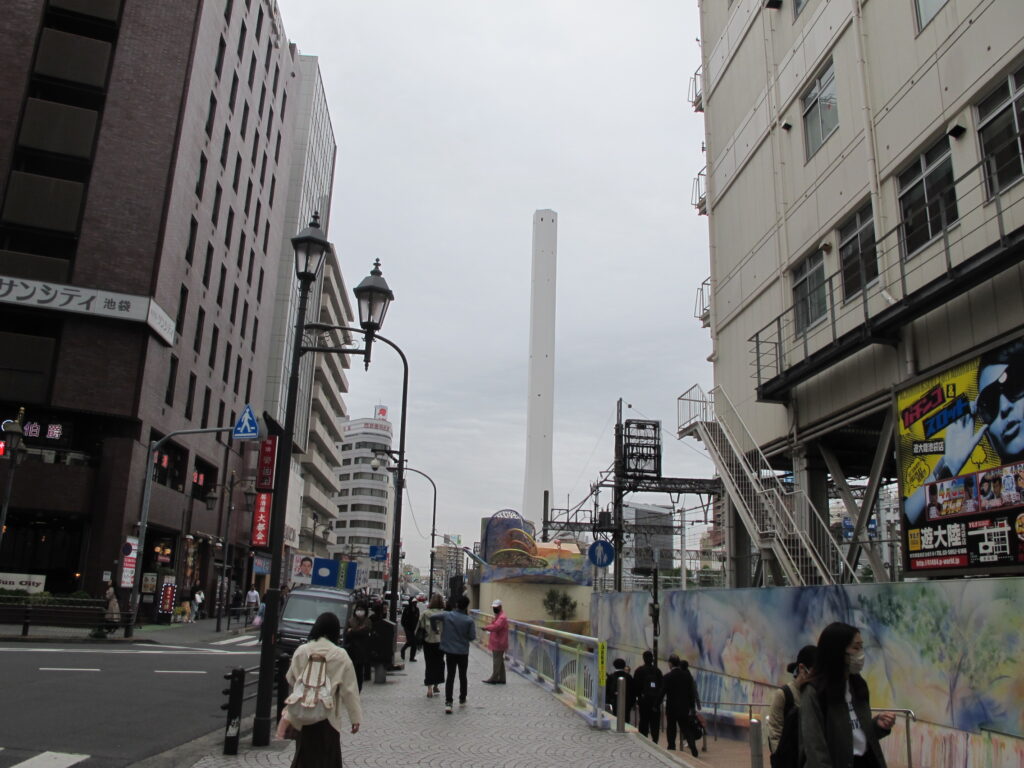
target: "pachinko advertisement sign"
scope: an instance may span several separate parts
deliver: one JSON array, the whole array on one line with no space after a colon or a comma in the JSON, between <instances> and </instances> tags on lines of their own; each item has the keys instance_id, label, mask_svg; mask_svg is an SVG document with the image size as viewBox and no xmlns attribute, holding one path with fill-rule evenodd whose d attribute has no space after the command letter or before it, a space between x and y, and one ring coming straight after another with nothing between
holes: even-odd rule
<instances>
[{"instance_id":1,"label":"pachinko advertisement sign","mask_svg":"<svg viewBox=\"0 0 1024 768\"><path fill-rule=\"evenodd\" d=\"M932 575L969 571L1024 572L1024 339L1014 340L897 393L899 479L901 488L904 556L907 570Z\"/></svg>"}]
</instances>

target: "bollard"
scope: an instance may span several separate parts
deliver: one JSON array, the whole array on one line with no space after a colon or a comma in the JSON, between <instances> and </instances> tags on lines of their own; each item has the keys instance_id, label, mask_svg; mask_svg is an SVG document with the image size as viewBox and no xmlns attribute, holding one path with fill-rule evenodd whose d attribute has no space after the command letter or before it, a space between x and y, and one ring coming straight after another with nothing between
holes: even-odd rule
<instances>
[{"instance_id":1,"label":"bollard","mask_svg":"<svg viewBox=\"0 0 1024 768\"><path fill-rule=\"evenodd\" d=\"M627 682L625 676L619 676L616 681L617 690L616 705L616 731L619 733L624 733L625 729L627 694Z\"/></svg>"},{"instance_id":2,"label":"bollard","mask_svg":"<svg viewBox=\"0 0 1024 768\"><path fill-rule=\"evenodd\" d=\"M750 718L750 724L749 741L751 761L751 768L762 768L763 764L763 746L761 721L756 718Z\"/></svg>"},{"instance_id":3,"label":"bollard","mask_svg":"<svg viewBox=\"0 0 1024 768\"><path fill-rule=\"evenodd\" d=\"M237 755L238 749L245 677L245 669L236 667L224 678L230 681L229 687L223 690L224 695L228 695L228 702L220 707L227 711L223 751L224 755Z\"/></svg>"}]
</instances>

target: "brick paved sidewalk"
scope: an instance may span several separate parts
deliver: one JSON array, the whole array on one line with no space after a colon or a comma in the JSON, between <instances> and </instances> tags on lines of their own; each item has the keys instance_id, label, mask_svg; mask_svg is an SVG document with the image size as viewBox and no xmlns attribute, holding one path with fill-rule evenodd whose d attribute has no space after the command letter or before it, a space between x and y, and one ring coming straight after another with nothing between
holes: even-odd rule
<instances>
[{"instance_id":1,"label":"brick paved sidewalk","mask_svg":"<svg viewBox=\"0 0 1024 768\"><path fill-rule=\"evenodd\" d=\"M341 735L345 766L426 766L430 768L480 768L485 765L506 768L560 768L568 763L595 768L706 766L703 762L670 755L636 734L593 730L581 717L552 694L530 681L510 672L506 686L489 686L481 682L491 671L490 655L475 646L470 653L468 702L464 708L456 705L454 714L445 715L443 697L425 698L422 660L407 665L404 673L389 675L387 685L365 684L362 695L364 722L359 733ZM276 741L270 748L253 749L245 736L238 756L209 755L192 764L192 768L289 767L294 746Z\"/></svg>"}]
</instances>

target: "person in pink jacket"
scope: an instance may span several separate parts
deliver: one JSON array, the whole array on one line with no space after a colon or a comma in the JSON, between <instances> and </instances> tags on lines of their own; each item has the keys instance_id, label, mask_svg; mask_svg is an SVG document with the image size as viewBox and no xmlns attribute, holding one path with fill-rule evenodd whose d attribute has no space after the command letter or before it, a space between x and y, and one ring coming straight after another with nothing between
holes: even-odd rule
<instances>
[{"instance_id":1,"label":"person in pink jacket","mask_svg":"<svg viewBox=\"0 0 1024 768\"><path fill-rule=\"evenodd\" d=\"M488 647L492 654L493 662L493 669L491 677L482 682L489 684L506 684L504 654L508 647L508 619L502 608L501 600L494 600L491 607L494 614L494 620L489 624L483 627L483 631L490 633L488 640Z\"/></svg>"}]
</instances>

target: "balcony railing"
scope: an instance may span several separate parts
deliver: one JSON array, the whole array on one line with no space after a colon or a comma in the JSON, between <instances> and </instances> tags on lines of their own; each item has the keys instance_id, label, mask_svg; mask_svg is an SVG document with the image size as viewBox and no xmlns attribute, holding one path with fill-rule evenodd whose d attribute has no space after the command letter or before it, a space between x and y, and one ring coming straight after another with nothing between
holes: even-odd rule
<instances>
[{"instance_id":1,"label":"balcony railing","mask_svg":"<svg viewBox=\"0 0 1024 768\"><path fill-rule=\"evenodd\" d=\"M701 65L691 77L689 83L688 100L695 112L704 112L703 99L703 74Z\"/></svg>"},{"instance_id":2,"label":"balcony railing","mask_svg":"<svg viewBox=\"0 0 1024 768\"><path fill-rule=\"evenodd\" d=\"M908 254L907 243L920 241L922 223L903 220L876 240L873 270L877 264L877 277L865 273L865 261L860 262L855 291L844 291L844 273L839 270L816 282L802 305L795 302L749 339L759 397L762 401L784 401L794 386L874 342L895 344L901 327L1019 262L1024 244L1024 183L1015 183L997 191L991 181L1001 170L990 155L953 181L958 210L956 222L947 221L946 206L930 202L924 226L934 227L935 235L923 246ZM1009 162L1021 163L1021 157L1012 154Z\"/></svg>"},{"instance_id":3,"label":"balcony railing","mask_svg":"<svg viewBox=\"0 0 1024 768\"><path fill-rule=\"evenodd\" d=\"M695 207L699 214L703 215L707 215L706 184L706 179L707 171L706 167L699 171L693 182L691 200L692 205Z\"/></svg>"},{"instance_id":4,"label":"balcony railing","mask_svg":"<svg viewBox=\"0 0 1024 768\"><path fill-rule=\"evenodd\" d=\"M710 327L710 308L712 292L711 287L711 278L707 277L702 283L698 289L695 302L694 317L701 321L702 327Z\"/></svg>"}]
</instances>

